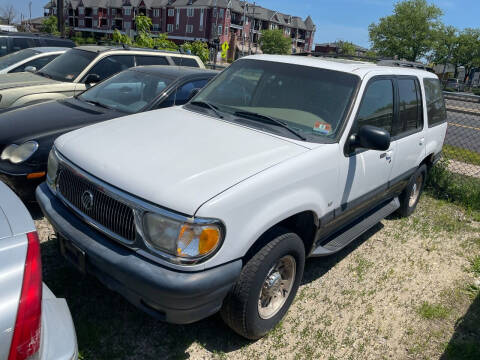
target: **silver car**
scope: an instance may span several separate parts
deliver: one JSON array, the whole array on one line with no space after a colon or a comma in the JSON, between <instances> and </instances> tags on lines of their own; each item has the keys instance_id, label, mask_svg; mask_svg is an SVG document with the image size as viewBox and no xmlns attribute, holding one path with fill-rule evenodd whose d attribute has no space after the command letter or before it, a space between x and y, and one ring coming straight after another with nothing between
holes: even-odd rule
<instances>
[{"instance_id":1,"label":"silver car","mask_svg":"<svg viewBox=\"0 0 480 360\"><path fill-rule=\"evenodd\" d=\"M65 299L58 299L42 281L42 271L40 253L40 245L33 221L24 205L4 183L0 182L0 356L0 360L15 359L65 360L78 358L77 341L72 319Z\"/></svg>"},{"instance_id":2,"label":"silver car","mask_svg":"<svg viewBox=\"0 0 480 360\"><path fill-rule=\"evenodd\" d=\"M33 72L40 69L47 64L63 53L68 50L68 48L54 47L38 47L36 48L31 48L25 49L0 57L0 74L14 73L19 72L29 71Z\"/></svg>"}]
</instances>

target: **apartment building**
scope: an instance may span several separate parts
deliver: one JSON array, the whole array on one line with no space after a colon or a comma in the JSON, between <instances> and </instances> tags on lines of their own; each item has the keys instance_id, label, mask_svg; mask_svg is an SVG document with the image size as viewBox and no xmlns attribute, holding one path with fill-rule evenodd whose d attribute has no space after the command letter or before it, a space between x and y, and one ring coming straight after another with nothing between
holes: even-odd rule
<instances>
[{"instance_id":1,"label":"apartment building","mask_svg":"<svg viewBox=\"0 0 480 360\"><path fill-rule=\"evenodd\" d=\"M236 0L66 0L64 4L66 24L76 31L94 32L98 34L111 33L116 29L128 34L135 34L135 16L142 14L152 18L152 33L167 33L169 39L181 43L185 41L202 40L214 45L216 39L222 43L226 42L235 46L239 52L261 53L258 43L264 29L282 29L286 35L292 39L292 52L311 52L316 28L310 16L305 19L264 8L246 1ZM51 0L44 7L45 15L56 15L56 0Z\"/></svg>"}]
</instances>

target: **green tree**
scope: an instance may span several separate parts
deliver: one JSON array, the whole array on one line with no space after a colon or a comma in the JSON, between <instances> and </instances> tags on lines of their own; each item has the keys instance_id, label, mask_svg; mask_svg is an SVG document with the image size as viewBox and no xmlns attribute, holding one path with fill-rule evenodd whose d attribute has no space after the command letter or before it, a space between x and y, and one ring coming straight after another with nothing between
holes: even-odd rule
<instances>
[{"instance_id":1,"label":"green tree","mask_svg":"<svg viewBox=\"0 0 480 360\"><path fill-rule=\"evenodd\" d=\"M266 30L262 32L262 36L260 40L261 50L266 54L279 54L283 55L291 53L291 39L285 36L282 30Z\"/></svg>"},{"instance_id":2,"label":"green tree","mask_svg":"<svg viewBox=\"0 0 480 360\"><path fill-rule=\"evenodd\" d=\"M154 46L154 41L151 33L152 21L149 17L142 15L135 17L135 22L136 26L137 34L135 41L135 45L140 47L153 48Z\"/></svg>"},{"instance_id":3,"label":"green tree","mask_svg":"<svg viewBox=\"0 0 480 360\"><path fill-rule=\"evenodd\" d=\"M167 34L159 34L158 37L154 38L154 47L158 49L167 50L173 51L178 50L178 46L172 41L168 40Z\"/></svg>"},{"instance_id":4,"label":"green tree","mask_svg":"<svg viewBox=\"0 0 480 360\"><path fill-rule=\"evenodd\" d=\"M480 29L475 29L467 28L462 31L458 36L458 43L453 51L452 62L456 67L460 66L464 66L466 75L467 76L472 68L480 66Z\"/></svg>"},{"instance_id":5,"label":"green tree","mask_svg":"<svg viewBox=\"0 0 480 360\"><path fill-rule=\"evenodd\" d=\"M194 55L198 56L204 63L208 62L209 60L210 53L209 52L208 45L205 43L197 40L191 43L187 42L182 45L183 50L189 52Z\"/></svg>"},{"instance_id":6,"label":"green tree","mask_svg":"<svg viewBox=\"0 0 480 360\"><path fill-rule=\"evenodd\" d=\"M378 24L372 23L369 27L369 32L370 40L373 44L372 49L382 56L404 58L410 61L414 61L428 54L431 50L441 23L439 19L442 14L441 9L434 5L429 5L426 0L405 0L395 4L393 15L381 18Z\"/></svg>"},{"instance_id":7,"label":"green tree","mask_svg":"<svg viewBox=\"0 0 480 360\"><path fill-rule=\"evenodd\" d=\"M338 41L338 48L340 49L340 53L344 55L355 55L356 53L356 49L353 43L345 41Z\"/></svg>"},{"instance_id":8,"label":"green tree","mask_svg":"<svg viewBox=\"0 0 480 360\"><path fill-rule=\"evenodd\" d=\"M43 32L57 35L59 34L58 29L57 17L55 16L49 16L43 20L41 30Z\"/></svg>"},{"instance_id":9,"label":"green tree","mask_svg":"<svg viewBox=\"0 0 480 360\"><path fill-rule=\"evenodd\" d=\"M112 36L113 42L120 44L131 45L132 45L132 41L126 34L122 34L118 29L115 29Z\"/></svg>"}]
</instances>

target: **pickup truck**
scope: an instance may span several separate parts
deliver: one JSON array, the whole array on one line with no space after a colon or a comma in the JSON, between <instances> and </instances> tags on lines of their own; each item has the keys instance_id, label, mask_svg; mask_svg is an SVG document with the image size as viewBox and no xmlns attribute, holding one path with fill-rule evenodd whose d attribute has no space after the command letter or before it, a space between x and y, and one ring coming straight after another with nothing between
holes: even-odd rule
<instances>
[{"instance_id":1,"label":"pickup truck","mask_svg":"<svg viewBox=\"0 0 480 360\"><path fill-rule=\"evenodd\" d=\"M439 80L434 74L418 69L383 66L369 63L290 56L259 55L242 58L231 65L204 88L187 105L128 116L71 132L57 139L49 157L47 180L36 189L36 197L44 213L58 233L62 252L80 270L98 277L105 284L148 313L171 323L191 323L220 311L223 319L234 331L249 339L257 339L268 333L285 315L294 298L302 278L306 258L327 256L336 253L385 217L395 212L408 217L415 209L423 189L428 169L439 159L447 127L445 106Z\"/></svg>"}]
</instances>

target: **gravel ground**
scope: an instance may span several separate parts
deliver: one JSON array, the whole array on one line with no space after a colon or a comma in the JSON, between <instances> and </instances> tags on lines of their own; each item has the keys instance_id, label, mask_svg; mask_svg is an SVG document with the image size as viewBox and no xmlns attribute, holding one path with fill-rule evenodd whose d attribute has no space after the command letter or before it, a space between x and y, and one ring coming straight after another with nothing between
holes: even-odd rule
<instances>
[{"instance_id":1,"label":"gravel ground","mask_svg":"<svg viewBox=\"0 0 480 360\"><path fill-rule=\"evenodd\" d=\"M35 207L30 207L41 237L44 280L57 296L66 298L73 316L77 332L81 359L297 359L432 359L439 358L480 359L480 349L480 214L468 212L459 207L424 195L415 214L407 219L386 219L339 254L333 257L307 260L305 275L296 299L286 317L276 329L265 338L255 342L246 341L229 330L217 315L193 325L183 326L164 324L147 316L91 277L83 277L65 263L58 253L56 240L49 224Z\"/></svg>"}]
</instances>

